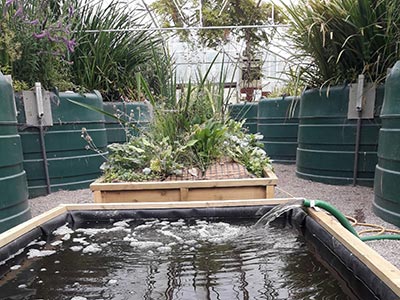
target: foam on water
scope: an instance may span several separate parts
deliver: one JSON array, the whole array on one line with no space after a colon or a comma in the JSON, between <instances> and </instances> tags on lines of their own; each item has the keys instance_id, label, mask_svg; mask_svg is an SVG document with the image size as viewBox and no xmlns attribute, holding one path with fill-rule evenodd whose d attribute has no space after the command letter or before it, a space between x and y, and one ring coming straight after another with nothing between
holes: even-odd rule
<instances>
[{"instance_id":1,"label":"foam on water","mask_svg":"<svg viewBox=\"0 0 400 300\"><path fill-rule=\"evenodd\" d=\"M10 266L10 270L17 270L21 268L21 265L15 265L11 267Z\"/></svg>"},{"instance_id":2,"label":"foam on water","mask_svg":"<svg viewBox=\"0 0 400 300\"><path fill-rule=\"evenodd\" d=\"M43 250L33 249L29 249L29 251L27 255L28 259L40 257L44 257L52 255L56 253L56 250Z\"/></svg>"},{"instance_id":3,"label":"foam on water","mask_svg":"<svg viewBox=\"0 0 400 300\"><path fill-rule=\"evenodd\" d=\"M65 234L61 239L61 240L66 241L67 241L71 238L71 234L69 233Z\"/></svg>"},{"instance_id":4,"label":"foam on water","mask_svg":"<svg viewBox=\"0 0 400 300\"><path fill-rule=\"evenodd\" d=\"M76 243L79 243L85 246L89 245L90 243L86 241L86 238L84 237L80 238L73 238L73 240L72 241Z\"/></svg>"},{"instance_id":5,"label":"foam on water","mask_svg":"<svg viewBox=\"0 0 400 300\"><path fill-rule=\"evenodd\" d=\"M83 246L71 246L70 249L74 252L78 252L82 250L83 248Z\"/></svg>"},{"instance_id":6,"label":"foam on water","mask_svg":"<svg viewBox=\"0 0 400 300\"><path fill-rule=\"evenodd\" d=\"M62 244L64 242L59 240L57 241L55 241L51 243L51 246L57 246Z\"/></svg>"},{"instance_id":7,"label":"foam on water","mask_svg":"<svg viewBox=\"0 0 400 300\"><path fill-rule=\"evenodd\" d=\"M120 221L113 223L113 226L116 227L128 227L130 226L128 222L132 220L126 220L124 221Z\"/></svg>"},{"instance_id":8,"label":"foam on water","mask_svg":"<svg viewBox=\"0 0 400 300\"><path fill-rule=\"evenodd\" d=\"M146 249L153 248L162 247L164 244L160 242L150 241L140 241L136 242L131 242L129 246L141 249Z\"/></svg>"},{"instance_id":9,"label":"foam on water","mask_svg":"<svg viewBox=\"0 0 400 300\"><path fill-rule=\"evenodd\" d=\"M102 234L106 233L113 232L121 231L130 233L131 231L132 230L124 227L118 226L117 227L107 228L84 228L76 229L76 232L80 232L84 234L85 235L94 236L92 235Z\"/></svg>"},{"instance_id":10,"label":"foam on water","mask_svg":"<svg viewBox=\"0 0 400 300\"><path fill-rule=\"evenodd\" d=\"M98 244L94 243L95 244L92 244L84 248L82 251L84 254L89 253L94 253L101 252L102 250L102 249Z\"/></svg>"},{"instance_id":11,"label":"foam on water","mask_svg":"<svg viewBox=\"0 0 400 300\"><path fill-rule=\"evenodd\" d=\"M64 225L58 228L54 231L53 232L54 235L61 235L72 234L74 232L70 227L69 229L68 224L64 224Z\"/></svg>"}]
</instances>

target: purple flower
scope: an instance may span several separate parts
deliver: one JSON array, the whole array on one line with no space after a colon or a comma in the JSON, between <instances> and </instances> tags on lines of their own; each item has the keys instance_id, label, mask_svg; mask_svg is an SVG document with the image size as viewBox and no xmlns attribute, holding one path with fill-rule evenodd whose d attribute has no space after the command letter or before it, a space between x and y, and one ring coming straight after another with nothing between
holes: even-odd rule
<instances>
[{"instance_id":1,"label":"purple flower","mask_svg":"<svg viewBox=\"0 0 400 300\"><path fill-rule=\"evenodd\" d=\"M72 17L74 13L74 8L71 6L70 5L68 9L69 15L69 17Z\"/></svg>"},{"instance_id":2,"label":"purple flower","mask_svg":"<svg viewBox=\"0 0 400 300\"><path fill-rule=\"evenodd\" d=\"M14 15L14 18L18 17L22 17L23 15L23 7L21 6L20 5Z\"/></svg>"},{"instance_id":3,"label":"purple flower","mask_svg":"<svg viewBox=\"0 0 400 300\"><path fill-rule=\"evenodd\" d=\"M63 38L63 39L68 51L72 53L74 52L74 48L76 44L75 40L74 39L70 40Z\"/></svg>"},{"instance_id":4,"label":"purple flower","mask_svg":"<svg viewBox=\"0 0 400 300\"><path fill-rule=\"evenodd\" d=\"M5 5L8 6L9 6L16 1L14 0L6 0L6 1Z\"/></svg>"},{"instance_id":5,"label":"purple flower","mask_svg":"<svg viewBox=\"0 0 400 300\"><path fill-rule=\"evenodd\" d=\"M61 40L57 37L53 37L49 34L47 34L48 40L52 42L58 42Z\"/></svg>"},{"instance_id":6,"label":"purple flower","mask_svg":"<svg viewBox=\"0 0 400 300\"><path fill-rule=\"evenodd\" d=\"M48 32L46 31L42 31L42 32L38 34L34 33L33 36L38 39L41 39L47 36L48 34Z\"/></svg>"},{"instance_id":7,"label":"purple flower","mask_svg":"<svg viewBox=\"0 0 400 300\"><path fill-rule=\"evenodd\" d=\"M31 25L35 25L39 24L39 20L37 19L33 20L26 22Z\"/></svg>"},{"instance_id":8,"label":"purple flower","mask_svg":"<svg viewBox=\"0 0 400 300\"><path fill-rule=\"evenodd\" d=\"M71 53L74 52L74 48L76 44L75 40L71 40L69 41L68 42L67 47L68 49Z\"/></svg>"}]
</instances>

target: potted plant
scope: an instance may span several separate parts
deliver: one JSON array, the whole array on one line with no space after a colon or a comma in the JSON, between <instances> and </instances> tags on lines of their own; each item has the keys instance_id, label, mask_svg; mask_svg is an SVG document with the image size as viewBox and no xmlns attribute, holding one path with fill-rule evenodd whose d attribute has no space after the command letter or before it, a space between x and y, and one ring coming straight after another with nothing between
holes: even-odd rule
<instances>
[{"instance_id":1,"label":"potted plant","mask_svg":"<svg viewBox=\"0 0 400 300\"><path fill-rule=\"evenodd\" d=\"M372 185L377 158L376 153L380 123L379 114L383 99L383 89L382 84L386 76L387 69L393 65L398 56L398 32L393 25L400 23L397 6L391 1L367 1L361 0L335 1L300 1L299 5L284 4L290 25L289 34L297 52L291 59L299 66L297 75L307 84L307 90L303 93L300 101L297 161L297 176L304 178L334 184L358 184ZM364 89L358 89L357 83L360 74L360 82ZM368 101L367 93L373 94Z\"/></svg>"}]
</instances>

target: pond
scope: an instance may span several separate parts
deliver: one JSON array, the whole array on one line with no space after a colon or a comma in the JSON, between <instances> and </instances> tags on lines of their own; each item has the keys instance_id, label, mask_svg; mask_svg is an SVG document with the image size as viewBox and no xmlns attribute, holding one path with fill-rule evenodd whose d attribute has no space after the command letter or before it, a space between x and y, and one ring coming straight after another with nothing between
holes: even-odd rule
<instances>
[{"instance_id":1,"label":"pond","mask_svg":"<svg viewBox=\"0 0 400 300\"><path fill-rule=\"evenodd\" d=\"M350 294L345 284L336 280L308 249L303 236L283 219L279 219L266 227L254 228L255 220L241 219L189 218L162 219L162 218L113 220L107 224L99 222L94 219L90 222L83 222L78 228L72 229L66 225L60 227L47 236L46 240L37 239L32 242L13 258L2 263L0 267L5 274L0 281L0 299L66 299L70 300L101 299L268 299L358 299Z\"/></svg>"}]
</instances>

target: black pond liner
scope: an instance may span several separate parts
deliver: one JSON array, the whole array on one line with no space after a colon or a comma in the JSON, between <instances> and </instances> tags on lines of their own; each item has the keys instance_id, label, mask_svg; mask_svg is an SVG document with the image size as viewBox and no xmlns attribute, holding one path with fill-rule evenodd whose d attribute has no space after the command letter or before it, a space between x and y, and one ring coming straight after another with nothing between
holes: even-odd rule
<instances>
[{"instance_id":1,"label":"black pond liner","mask_svg":"<svg viewBox=\"0 0 400 300\"><path fill-rule=\"evenodd\" d=\"M303 209L297 208L285 214L286 221L304 236L310 250L332 274L337 279L347 288L349 292L361 300L377 299L386 300L400 299L398 295L391 289L358 258L352 254L349 250L306 213ZM46 240L51 237L53 231L68 222L73 228L86 227L92 223L103 224L128 219L147 219L151 218L168 219L185 219L196 218L217 220L230 219L254 219L260 217L257 213L261 207L265 213L266 206L244 206L239 207L195 208L163 209L103 210L91 210L69 211L54 218L44 223L27 233L22 235L0 249L0 262L7 259L25 247L33 240L39 238ZM0 278L9 270L0 270Z\"/></svg>"}]
</instances>

